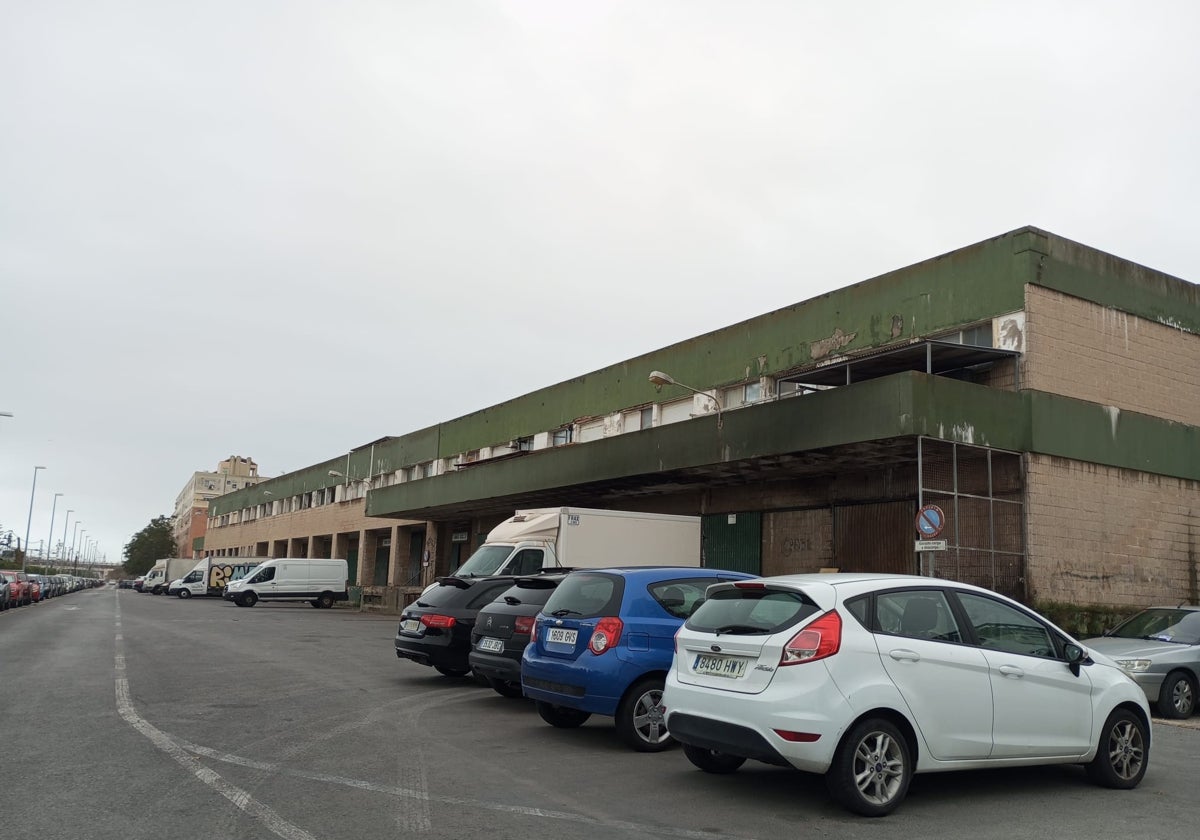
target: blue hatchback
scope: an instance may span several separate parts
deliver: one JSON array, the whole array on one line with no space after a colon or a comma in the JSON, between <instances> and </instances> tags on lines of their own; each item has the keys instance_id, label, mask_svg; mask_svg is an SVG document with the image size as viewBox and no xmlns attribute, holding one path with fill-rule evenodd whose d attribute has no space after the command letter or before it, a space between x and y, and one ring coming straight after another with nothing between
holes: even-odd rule
<instances>
[{"instance_id":1,"label":"blue hatchback","mask_svg":"<svg viewBox=\"0 0 1200 840\"><path fill-rule=\"evenodd\" d=\"M661 701L665 678L672 662L675 634L713 583L757 577L739 572L690 567L625 567L572 572L559 584L536 619L530 644L525 648L520 674L525 695L535 700L539 714L547 723L560 728L580 727L593 713L615 717L619 735L636 751L660 751L674 743L665 726Z\"/></svg>"}]
</instances>

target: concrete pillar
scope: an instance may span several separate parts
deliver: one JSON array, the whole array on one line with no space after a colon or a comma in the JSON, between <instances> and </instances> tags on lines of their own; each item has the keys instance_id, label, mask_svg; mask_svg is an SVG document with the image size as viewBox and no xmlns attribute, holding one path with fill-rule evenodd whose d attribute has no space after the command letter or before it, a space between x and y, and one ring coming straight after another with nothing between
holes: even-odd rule
<instances>
[{"instance_id":1,"label":"concrete pillar","mask_svg":"<svg viewBox=\"0 0 1200 840\"><path fill-rule=\"evenodd\" d=\"M374 531L365 529L359 531L359 586L374 586L374 579L375 555L377 547L377 537Z\"/></svg>"},{"instance_id":2,"label":"concrete pillar","mask_svg":"<svg viewBox=\"0 0 1200 840\"><path fill-rule=\"evenodd\" d=\"M425 530L425 546L422 558L422 584L427 586L433 583L438 574L439 534L439 523L427 520Z\"/></svg>"},{"instance_id":3,"label":"concrete pillar","mask_svg":"<svg viewBox=\"0 0 1200 840\"><path fill-rule=\"evenodd\" d=\"M389 531L390 541L388 583L389 586L398 586L403 585L402 572L399 562L401 556L400 537L400 526L390 526Z\"/></svg>"}]
</instances>

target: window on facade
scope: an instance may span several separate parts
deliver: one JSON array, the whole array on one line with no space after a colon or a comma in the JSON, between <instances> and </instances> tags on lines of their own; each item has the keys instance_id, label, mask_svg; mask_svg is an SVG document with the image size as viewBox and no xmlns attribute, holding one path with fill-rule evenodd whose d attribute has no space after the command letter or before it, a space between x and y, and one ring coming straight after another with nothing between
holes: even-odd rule
<instances>
[{"instance_id":1,"label":"window on facade","mask_svg":"<svg viewBox=\"0 0 1200 840\"><path fill-rule=\"evenodd\" d=\"M431 461L420 465L421 473L421 477L424 478L433 477L435 474L435 463Z\"/></svg>"},{"instance_id":2,"label":"window on facade","mask_svg":"<svg viewBox=\"0 0 1200 840\"><path fill-rule=\"evenodd\" d=\"M560 446L572 442L572 427L567 427L553 431L551 435L551 446Z\"/></svg>"},{"instance_id":3,"label":"window on facade","mask_svg":"<svg viewBox=\"0 0 1200 840\"><path fill-rule=\"evenodd\" d=\"M533 451L533 437L523 437L515 439L515 443L517 451Z\"/></svg>"},{"instance_id":4,"label":"window on facade","mask_svg":"<svg viewBox=\"0 0 1200 840\"><path fill-rule=\"evenodd\" d=\"M764 394L763 386L760 380L755 382L747 383L744 387L744 401L747 403L762 401Z\"/></svg>"}]
</instances>

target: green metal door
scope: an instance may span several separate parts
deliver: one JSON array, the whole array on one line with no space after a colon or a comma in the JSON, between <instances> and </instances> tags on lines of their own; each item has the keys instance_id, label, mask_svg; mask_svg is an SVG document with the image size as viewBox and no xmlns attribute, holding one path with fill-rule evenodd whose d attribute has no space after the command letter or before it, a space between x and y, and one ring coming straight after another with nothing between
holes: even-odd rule
<instances>
[{"instance_id":1,"label":"green metal door","mask_svg":"<svg viewBox=\"0 0 1200 840\"><path fill-rule=\"evenodd\" d=\"M762 512L742 512L735 514L710 515L702 517L702 563L706 567L761 574Z\"/></svg>"},{"instance_id":2,"label":"green metal door","mask_svg":"<svg viewBox=\"0 0 1200 840\"><path fill-rule=\"evenodd\" d=\"M357 548L350 548L347 552L347 560L349 585L354 586L358 585L357 570L357 561L358 553Z\"/></svg>"}]
</instances>

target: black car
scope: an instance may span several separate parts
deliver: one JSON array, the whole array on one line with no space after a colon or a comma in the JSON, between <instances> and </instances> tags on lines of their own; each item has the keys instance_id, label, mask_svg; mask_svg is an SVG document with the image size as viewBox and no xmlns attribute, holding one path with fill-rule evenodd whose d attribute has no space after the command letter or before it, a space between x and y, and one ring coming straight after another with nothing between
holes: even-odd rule
<instances>
[{"instance_id":1,"label":"black car","mask_svg":"<svg viewBox=\"0 0 1200 840\"><path fill-rule=\"evenodd\" d=\"M523 652L530 639L534 619L560 582L566 577L566 573L552 573L518 579L498 598L479 611L471 636L470 666L475 674L487 678L492 688L503 696L515 698L524 696L521 685L521 661Z\"/></svg>"},{"instance_id":2,"label":"black car","mask_svg":"<svg viewBox=\"0 0 1200 840\"><path fill-rule=\"evenodd\" d=\"M465 676L471 668L468 658L471 645L471 633L478 611L513 586L514 576L472 578L450 576L441 578L421 595L418 600L403 610L395 641L396 657L433 667L444 676Z\"/></svg>"}]
</instances>

